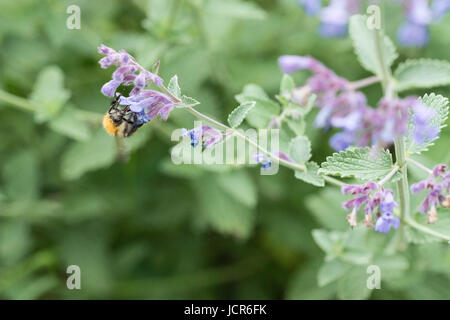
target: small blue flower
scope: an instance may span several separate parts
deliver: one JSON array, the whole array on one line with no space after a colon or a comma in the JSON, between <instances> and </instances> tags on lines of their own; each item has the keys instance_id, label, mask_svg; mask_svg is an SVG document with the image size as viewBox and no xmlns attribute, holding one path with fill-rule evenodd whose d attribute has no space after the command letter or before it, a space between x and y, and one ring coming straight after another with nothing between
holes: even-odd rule
<instances>
[{"instance_id":1,"label":"small blue flower","mask_svg":"<svg viewBox=\"0 0 450 320\"><path fill-rule=\"evenodd\" d=\"M255 160L257 164L261 164L262 169L267 170L271 168L272 162L268 157L264 155L259 153L256 153L252 155L253 159Z\"/></svg>"},{"instance_id":2,"label":"small blue flower","mask_svg":"<svg viewBox=\"0 0 450 320\"><path fill-rule=\"evenodd\" d=\"M298 2L303 8L306 14L311 16L315 15L320 11L321 7L321 0L299 0Z\"/></svg>"}]
</instances>

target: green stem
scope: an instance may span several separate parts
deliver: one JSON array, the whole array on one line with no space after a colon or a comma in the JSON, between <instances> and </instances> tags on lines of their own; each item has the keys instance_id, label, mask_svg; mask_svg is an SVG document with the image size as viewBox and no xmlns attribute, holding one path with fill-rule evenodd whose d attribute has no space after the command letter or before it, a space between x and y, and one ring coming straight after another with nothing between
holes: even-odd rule
<instances>
[{"instance_id":1,"label":"green stem","mask_svg":"<svg viewBox=\"0 0 450 320\"><path fill-rule=\"evenodd\" d=\"M407 221L411 220L410 213L410 197L408 181L407 172L406 154L405 149L405 144L404 137L400 137L395 140L395 151L397 164L400 166L401 179L396 183L399 197L399 201L400 217L402 221ZM401 224L399 230L399 236L398 249L405 249L406 245L404 243L404 224Z\"/></svg>"},{"instance_id":2,"label":"green stem","mask_svg":"<svg viewBox=\"0 0 450 320\"><path fill-rule=\"evenodd\" d=\"M380 77L376 76L373 76L349 83L349 87L351 90L355 90L380 82Z\"/></svg>"},{"instance_id":3,"label":"green stem","mask_svg":"<svg viewBox=\"0 0 450 320\"><path fill-rule=\"evenodd\" d=\"M382 35L380 31L378 30L374 30L375 42L378 59L379 64L380 78L385 93L387 89L391 78L391 73L390 69L386 66L385 62L385 58L383 52L383 42L384 40Z\"/></svg>"},{"instance_id":4,"label":"green stem","mask_svg":"<svg viewBox=\"0 0 450 320\"><path fill-rule=\"evenodd\" d=\"M394 140L396 159L396 165L398 165L401 176L400 180L396 183L398 192L400 217L403 221L410 218L410 202L408 181L406 159L406 150L404 137L399 137ZM388 99L396 96L395 88L392 83L391 72L390 68L388 68L385 62L385 58L383 52L383 46L384 38L380 31L374 30L375 37L375 41L380 73L384 94ZM404 239L404 224L400 224L398 242L397 248L401 249L405 248Z\"/></svg>"},{"instance_id":5,"label":"green stem","mask_svg":"<svg viewBox=\"0 0 450 320\"><path fill-rule=\"evenodd\" d=\"M411 159L412 158L407 158L407 161L412 164L416 166L422 170L428 173L428 174L432 174L433 172L432 170L426 167L420 163L415 160Z\"/></svg>"}]
</instances>

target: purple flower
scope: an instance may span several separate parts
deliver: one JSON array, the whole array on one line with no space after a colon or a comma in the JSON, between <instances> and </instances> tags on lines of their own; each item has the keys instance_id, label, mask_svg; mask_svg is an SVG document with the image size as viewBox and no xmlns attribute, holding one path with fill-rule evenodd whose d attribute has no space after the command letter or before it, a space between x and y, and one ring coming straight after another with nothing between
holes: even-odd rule
<instances>
[{"instance_id":1,"label":"purple flower","mask_svg":"<svg viewBox=\"0 0 450 320\"><path fill-rule=\"evenodd\" d=\"M319 27L319 32L322 37L338 37L346 35L347 31L347 25L350 14L347 7L347 0L332 0L329 6L322 9L320 13L321 24Z\"/></svg>"},{"instance_id":2,"label":"purple flower","mask_svg":"<svg viewBox=\"0 0 450 320\"><path fill-rule=\"evenodd\" d=\"M428 214L428 223L434 223L437 219L437 213L436 209L440 204L444 207L450 207L450 173L447 169L447 166L443 164L439 164L434 167L430 176L426 179L416 183L411 186L411 193L416 194L424 190L429 190L427 194L419 208L419 211L424 214Z\"/></svg>"},{"instance_id":3,"label":"purple flower","mask_svg":"<svg viewBox=\"0 0 450 320\"><path fill-rule=\"evenodd\" d=\"M399 226L400 222L399 218L395 216L391 213L385 213L377 219L375 226L375 231L387 234L390 230L391 226L395 228L396 230Z\"/></svg>"},{"instance_id":4,"label":"purple flower","mask_svg":"<svg viewBox=\"0 0 450 320\"><path fill-rule=\"evenodd\" d=\"M336 24L321 23L318 28L318 34L324 38L334 38L343 37L347 35L347 26L346 24L342 25Z\"/></svg>"},{"instance_id":5,"label":"purple flower","mask_svg":"<svg viewBox=\"0 0 450 320\"><path fill-rule=\"evenodd\" d=\"M314 63L314 59L310 57L306 57L291 55L283 55L285 56L281 56L278 60L279 65L281 69L284 73L291 73L298 70L306 69L310 69L312 64Z\"/></svg>"},{"instance_id":6,"label":"purple flower","mask_svg":"<svg viewBox=\"0 0 450 320\"><path fill-rule=\"evenodd\" d=\"M114 97L116 91L121 82L116 80L110 80L102 86L101 91L104 95L110 97Z\"/></svg>"},{"instance_id":7,"label":"purple flower","mask_svg":"<svg viewBox=\"0 0 450 320\"><path fill-rule=\"evenodd\" d=\"M138 113L143 111L149 119L155 119L159 115L163 120L167 120L170 111L174 108L174 104L171 99L164 94L160 92L152 90L142 90L136 94L129 97L120 97L119 104L129 106L131 111Z\"/></svg>"},{"instance_id":8,"label":"purple flower","mask_svg":"<svg viewBox=\"0 0 450 320\"><path fill-rule=\"evenodd\" d=\"M343 203L343 207L347 210L351 210L351 213L347 216L347 220L352 228L357 225L357 213L360 208L365 205L364 211L365 215L363 222L367 227L373 227L372 214L378 207L379 217L375 226L375 230L380 232L387 233L392 225L394 228L398 228L399 223L399 219L393 215L393 210L395 206L398 206L394 199L394 194L392 190L388 189L384 190L382 186L374 182L367 182L366 184L360 185L344 185L341 190L344 195L350 194L355 197Z\"/></svg>"},{"instance_id":9,"label":"purple flower","mask_svg":"<svg viewBox=\"0 0 450 320\"><path fill-rule=\"evenodd\" d=\"M335 150L339 151L347 149L348 147L352 145L355 139L353 132L349 131L345 131L334 134L333 136L332 136L329 143L331 147Z\"/></svg>"},{"instance_id":10,"label":"purple flower","mask_svg":"<svg viewBox=\"0 0 450 320\"><path fill-rule=\"evenodd\" d=\"M167 120L170 112L175 106L173 101L167 96L160 92L152 90L144 90L148 85L153 82L158 86L162 85L162 79L157 75L150 72L139 65L132 56L128 54L125 50L118 51L101 44L98 48L99 53L105 55L99 62L102 68L107 68L113 65L117 67L112 75L112 79L103 85L101 92L108 97L115 97L117 89L120 85L129 86L133 86L128 97L122 96L119 99L119 104L128 107L131 112L136 114L140 123L147 122L159 116L162 120Z\"/></svg>"},{"instance_id":11,"label":"purple flower","mask_svg":"<svg viewBox=\"0 0 450 320\"><path fill-rule=\"evenodd\" d=\"M393 208L399 205L394 201L394 199L392 190L386 190L384 194L384 198L380 205L380 212L384 214L391 213L392 215L393 211Z\"/></svg>"}]
</instances>

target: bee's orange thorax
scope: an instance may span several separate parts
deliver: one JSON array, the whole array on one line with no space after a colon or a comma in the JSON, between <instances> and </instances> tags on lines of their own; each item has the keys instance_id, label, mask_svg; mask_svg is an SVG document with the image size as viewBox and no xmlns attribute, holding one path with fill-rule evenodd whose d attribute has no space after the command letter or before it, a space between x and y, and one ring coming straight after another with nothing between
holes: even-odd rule
<instances>
[{"instance_id":1,"label":"bee's orange thorax","mask_svg":"<svg viewBox=\"0 0 450 320\"><path fill-rule=\"evenodd\" d=\"M118 127L116 127L108 114L106 114L103 119L103 126L108 133L112 135L114 135L117 133Z\"/></svg>"}]
</instances>

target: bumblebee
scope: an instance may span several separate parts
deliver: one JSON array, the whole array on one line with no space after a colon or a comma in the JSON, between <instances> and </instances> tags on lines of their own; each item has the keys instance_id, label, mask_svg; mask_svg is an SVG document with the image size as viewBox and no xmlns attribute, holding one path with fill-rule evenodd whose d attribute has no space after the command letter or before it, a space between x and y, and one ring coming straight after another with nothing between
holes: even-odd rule
<instances>
[{"instance_id":1,"label":"bumblebee","mask_svg":"<svg viewBox=\"0 0 450 320\"><path fill-rule=\"evenodd\" d=\"M103 126L108 133L119 138L129 137L133 135L143 124L143 122L136 113L132 112L127 105L123 108L120 107L119 102L120 95L112 102L108 111L105 115L103 119Z\"/></svg>"}]
</instances>

